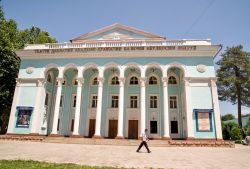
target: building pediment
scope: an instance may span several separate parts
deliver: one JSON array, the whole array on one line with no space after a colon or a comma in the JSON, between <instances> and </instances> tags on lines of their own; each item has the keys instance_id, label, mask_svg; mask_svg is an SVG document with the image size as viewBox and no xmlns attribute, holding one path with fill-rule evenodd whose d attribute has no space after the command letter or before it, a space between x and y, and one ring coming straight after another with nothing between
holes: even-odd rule
<instances>
[{"instance_id":1,"label":"building pediment","mask_svg":"<svg viewBox=\"0 0 250 169\"><path fill-rule=\"evenodd\" d=\"M135 28L120 24L116 23L116 24L111 25L92 32L87 33L72 39L71 42L79 42L96 40L100 41L119 40L160 40L165 40L166 38L141 30Z\"/></svg>"}]
</instances>

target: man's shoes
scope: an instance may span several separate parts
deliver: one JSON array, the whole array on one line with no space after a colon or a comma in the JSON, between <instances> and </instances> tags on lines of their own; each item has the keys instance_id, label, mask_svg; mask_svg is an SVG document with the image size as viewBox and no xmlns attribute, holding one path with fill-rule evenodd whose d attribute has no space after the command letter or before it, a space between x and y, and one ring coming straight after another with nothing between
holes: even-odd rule
<instances>
[{"instance_id":1,"label":"man's shoes","mask_svg":"<svg viewBox=\"0 0 250 169\"><path fill-rule=\"evenodd\" d=\"M148 151L148 153L151 153L151 151Z\"/></svg>"},{"instance_id":2,"label":"man's shoes","mask_svg":"<svg viewBox=\"0 0 250 169\"><path fill-rule=\"evenodd\" d=\"M135 151L139 153L139 150Z\"/></svg>"}]
</instances>

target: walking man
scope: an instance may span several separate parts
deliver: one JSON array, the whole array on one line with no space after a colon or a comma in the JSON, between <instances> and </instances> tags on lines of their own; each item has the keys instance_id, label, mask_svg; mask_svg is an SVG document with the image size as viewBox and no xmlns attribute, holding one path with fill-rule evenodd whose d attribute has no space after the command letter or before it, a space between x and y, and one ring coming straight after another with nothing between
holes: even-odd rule
<instances>
[{"instance_id":1,"label":"walking man","mask_svg":"<svg viewBox=\"0 0 250 169\"><path fill-rule=\"evenodd\" d=\"M147 131L148 131L146 128L144 133L142 133L141 137L142 141L139 146L136 152L140 152L139 151L143 145L145 146L148 152L148 153L152 153L151 152L148 147L147 142L149 140L147 136Z\"/></svg>"}]
</instances>

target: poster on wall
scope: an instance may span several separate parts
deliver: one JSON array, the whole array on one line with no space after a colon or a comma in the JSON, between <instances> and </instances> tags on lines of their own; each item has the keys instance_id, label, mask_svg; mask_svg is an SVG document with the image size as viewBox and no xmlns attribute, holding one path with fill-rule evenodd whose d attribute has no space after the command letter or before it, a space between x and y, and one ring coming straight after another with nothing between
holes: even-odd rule
<instances>
[{"instance_id":1,"label":"poster on wall","mask_svg":"<svg viewBox=\"0 0 250 169\"><path fill-rule=\"evenodd\" d=\"M210 131L210 123L209 112L198 112L198 120L197 118L198 122L198 130L201 131Z\"/></svg>"},{"instance_id":2,"label":"poster on wall","mask_svg":"<svg viewBox=\"0 0 250 169\"><path fill-rule=\"evenodd\" d=\"M33 111L33 107L18 106L17 109L17 116L16 127L25 128L29 128L31 115Z\"/></svg>"}]
</instances>

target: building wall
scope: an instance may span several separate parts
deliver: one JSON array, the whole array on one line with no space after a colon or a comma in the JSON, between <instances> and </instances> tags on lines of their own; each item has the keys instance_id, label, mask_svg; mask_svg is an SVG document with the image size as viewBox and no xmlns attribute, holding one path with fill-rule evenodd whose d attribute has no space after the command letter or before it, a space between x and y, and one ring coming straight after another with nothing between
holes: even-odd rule
<instances>
[{"instance_id":1,"label":"building wall","mask_svg":"<svg viewBox=\"0 0 250 169\"><path fill-rule=\"evenodd\" d=\"M186 68L188 77L215 77L215 73L213 63L213 58L209 56L210 57L178 57L176 58L172 57L164 58L160 57L148 58L93 58L80 59L78 58L64 59L51 59L29 60L22 60L18 78L44 78L44 68L49 64L53 63L59 66L64 66L69 63L74 63L77 65L81 66L88 63L95 63L99 65L104 65L110 62L114 62L118 64L124 65L130 62L135 62L142 65L145 65L152 62L157 62L163 65L166 65L175 62L182 63ZM159 79L160 84L153 86L146 85L146 122L147 120L146 127L149 128L149 121L153 118L152 116L153 112L157 112L155 118L158 122L158 134L163 135L163 94L163 88L161 79L162 73L158 68L154 73ZM90 85L90 79L96 74L91 70L84 71L84 83L82 93L81 105L80 122L79 130L81 135L88 136L88 123L87 119L89 118L90 99L91 94L97 94L97 86ZM107 137L108 133L108 122L109 116L107 111L110 107L110 95L115 94L119 95L119 86L112 86L108 85L108 80L112 73L109 68L104 74L103 105L102 109L101 134ZM191 89L191 97L192 109L213 109L210 86L193 86ZM72 94L76 94L76 86L73 85L66 85L62 87L62 93L64 96L64 107L61 108L59 116L64 124L70 124L70 119L74 117L72 106ZM28 87L21 87L21 95L22 99L19 99L17 106L34 106L37 91L35 85L32 84ZM184 83L180 82L178 86L169 86L168 90L169 94L178 95L180 120L185 114L185 106L182 100L184 91ZM125 85L125 89L124 124L123 130L126 136L127 134L127 125L126 121L128 120L126 110L129 107L128 98L130 94L138 94L140 97L140 86L131 86ZM215 138L215 129L211 132L196 132L195 114L193 114L194 134L196 138ZM158 95L159 100L159 105L157 109L151 109L148 107L149 103L148 95L154 94ZM48 118L50 122L53 118L53 114L55 101L55 94L56 92L52 85L46 85L46 90L52 92L51 109L51 114ZM71 69L65 73L67 79L67 83L72 84L72 80L76 73ZM70 134L70 125L60 126L60 133L66 135ZM13 133L29 133L31 128L14 128ZM205 64L207 70L203 73L198 72L195 67L199 64ZM186 135L185 122L179 124L183 129L180 134L183 139ZM26 68L31 66L34 67L34 72L31 74L26 73ZM215 128L214 123L214 117L212 114L212 123L213 129ZM127 77L129 73L125 72L125 77ZM176 71L177 76L181 74ZM43 120L41 116L41 125ZM54 73L56 76L56 72L54 69ZM148 76L151 73L147 72ZM44 133L44 130L39 132ZM140 114L138 117L140 121ZM32 126L32 121L30 126Z\"/></svg>"}]
</instances>

